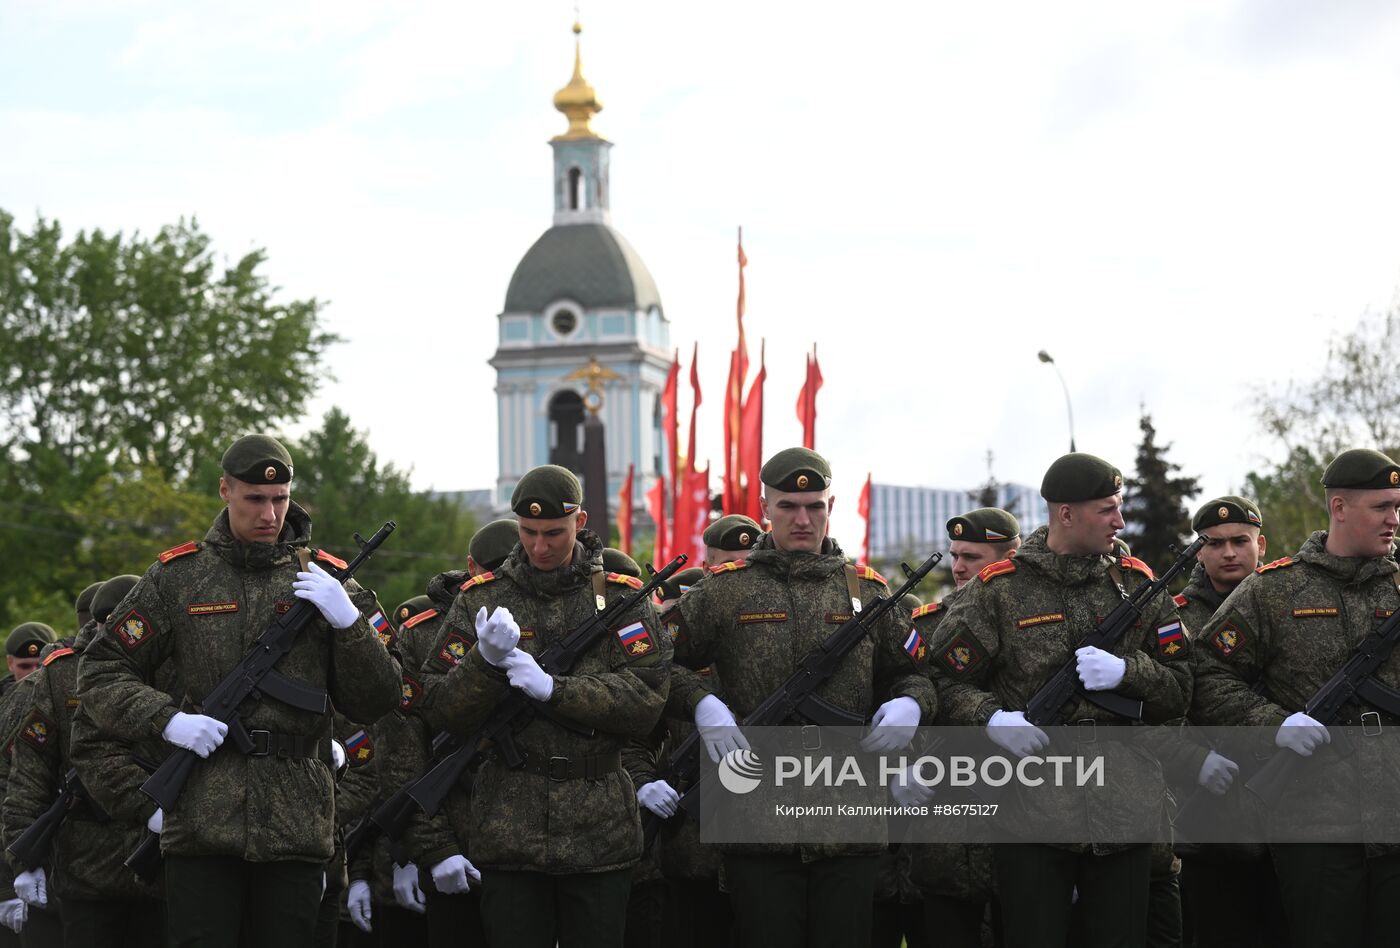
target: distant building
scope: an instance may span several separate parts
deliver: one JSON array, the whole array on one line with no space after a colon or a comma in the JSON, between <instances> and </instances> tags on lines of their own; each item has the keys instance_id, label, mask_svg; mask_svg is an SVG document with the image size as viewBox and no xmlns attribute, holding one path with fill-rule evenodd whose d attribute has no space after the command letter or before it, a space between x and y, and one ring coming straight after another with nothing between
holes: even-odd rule
<instances>
[{"instance_id":1,"label":"distant building","mask_svg":"<svg viewBox=\"0 0 1400 948\"><path fill-rule=\"evenodd\" d=\"M870 546L872 559L886 559L924 557L935 551L947 552L949 543L945 525L948 520L975 507L977 502L969 498L968 491L920 487L906 487L874 483L871 492ZM1037 489L1021 485L1006 484L999 487L997 506L1009 509L1020 521L1023 537L1047 522L1046 506Z\"/></svg>"}]
</instances>

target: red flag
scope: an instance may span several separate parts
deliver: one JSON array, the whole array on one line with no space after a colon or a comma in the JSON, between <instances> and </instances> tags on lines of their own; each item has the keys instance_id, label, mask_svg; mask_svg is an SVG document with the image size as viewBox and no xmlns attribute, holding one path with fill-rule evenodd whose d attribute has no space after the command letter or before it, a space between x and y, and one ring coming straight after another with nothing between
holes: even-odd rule
<instances>
[{"instance_id":1,"label":"red flag","mask_svg":"<svg viewBox=\"0 0 1400 948\"><path fill-rule=\"evenodd\" d=\"M690 382L693 392L693 399L688 442L687 457L688 468L691 472L696 470L696 413L702 401L702 397L698 374L698 341L694 345L690 375Z\"/></svg>"},{"instance_id":2,"label":"red flag","mask_svg":"<svg viewBox=\"0 0 1400 948\"><path fill-rule=\"evenodd\" d=\"M743 319L746 309L744 274L747 259L742 247L742 228L739 228L738 248L739 288L737 307L738 344L731 354L731 364L725 396L724 424L725 478L723 510L726 514L742 512L747 500L740 479L742 470L741 443L743 404L743 388L747 375L748 363Z\"/></svg>"},{"instance_id":3,"label":"red flag","mask_svg":"<svg viewBox=\"0 0 1400 948\"><path fill-rule=\"evenodd\" d=\"M709 490L709 467L704 470L690 470L685 475L686 486L679 496L676 520L677 526L671 550L672 556L684 553L691 557L691 562L698 565L703 560L704 552L703 533L709 522L710 499Z\"/></svg>"},{"instance_id":4,"label":"red flag","mask_svg":"<svg viewBox=\"0 0 1400 948\"><path fill-rule=\"evenodd\" d=\"M678 438L678 393L679 363L677 350L667 376L662 395L663 419L663 436L665 443L662 457L670 462L668 466L663 465L662 473L672 477L673 491L677 489L680 479L677 468Z\"/></svg>"},{"instance_id":5,"label":"red flag","mask_svg":"<svg viewBox=\"0 0 1400 948\"><path fill-rule=\"evenodd\" d=\"M870 559L870 534L872 487L872 479L869 473L859 496L858 505L858 513L865 521L865 525L859 562L868 563Z\"/></svg>"},{"instance_id":6,"label":"red flag","mask_svg":"<svg viewBox=\"0 0 1400 948\"><path fill-rule=\"evenodd\" d=\"M823 381L816 354L816 347L814 343L812 354L806 358L806 374L804 384L799 394L796 408L797 416L803 427L803 447L814 449L815 443L816 401L817 393L822 386Z\"/></svg>"},{"instance_id":7,"label":"red flag","mask_svg":"<svg viewBox=\"0 0 1400 948\"><path fill-rule=\"evenodd\" d=\"M619 541L619 550L630 555L632 547L634 465L630 463L619 496L618 519Z\"/></svg>"},{"instance_id":8,"label":"red flag","mask_svg":"<svg viewBox=\"0 0 1400 948\"><path fill-rule=\"evenodd\" d=\"M658 476L653 486L647 493L648 510L655 523L656 535L653 563L658 569L670 560L665 509L666 480L664 475Z\"/></svg>"},{"instance_id":9,"label":"red flag","mask_svg":"<svg viewBox=\"0 0 1400 948\"><path fill-rule=\"evenodd\" d=\"M761 343L760 369L753 382L744 405L739 453L744 480L744 490L743 503L740 511L758 522L762 523L760 472L763 461L762 452L764 384L766 380L766 369L763 344Z\"/></svg>"}]
</instances>

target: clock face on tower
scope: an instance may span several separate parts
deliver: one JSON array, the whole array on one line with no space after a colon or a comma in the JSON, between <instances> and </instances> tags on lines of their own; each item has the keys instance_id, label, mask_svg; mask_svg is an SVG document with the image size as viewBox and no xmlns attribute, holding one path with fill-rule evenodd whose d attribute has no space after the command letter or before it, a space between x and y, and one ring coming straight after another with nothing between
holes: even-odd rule
<instances>
[{"instance_id":1,"label":"clock face on tower","mask_svg":"<svg viewBox=\"0 0 1400 948\"><path fill-rule=\"evenodd\" d=\"M552 315L551 325L555 333L560 336L570 336L578 326L578 315L570 309L561 309Z\"/></svg>"}]
</instances>

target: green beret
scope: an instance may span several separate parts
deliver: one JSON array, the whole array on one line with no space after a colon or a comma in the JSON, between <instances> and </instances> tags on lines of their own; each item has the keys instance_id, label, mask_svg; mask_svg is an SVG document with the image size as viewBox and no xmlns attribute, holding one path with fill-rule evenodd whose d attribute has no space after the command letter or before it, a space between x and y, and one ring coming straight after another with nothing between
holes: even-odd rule
<instances>
[{"instance_id":1,"label":"green beret","mask_svg":"<svg viewBox=\"0 0 1400 948\"><path fill-rule=\"evenodd\" d=\"M580 509L583 497L581 484L577 476L566 468L556 465L544 465L532 469L523 476L514 489L511 500L511 508L518 516L535 519L557 519L572 515Z\"/></svg>"},{"instance_id":2,"label":"green beret","mask_svg":"<svg viewBox=\"0 0 1400 948\"><path fill-rule=\"evenodd\" d=\"M140 577L128 573L114 577L103 583L93 598L90 609L93 618L100 622L106 622L115 608L140 581Z\"/></svg>"},{"instance_id":3,"label":"green beret","mask_svg":"<svg viewBox=\"0 0 1400 948\"><path fill-rule=\"evenodd\" d=\"M763 484L778 490L792 492L825 490L831 484L831 472L828 461L811 449L795 447L782 450L774 455L762 466L760 477Z\"/></svg>"},{"instance_id":4,"label":"green beret","mask_svg":"<svg viewBox=\"0 0 1400 948\"><path fill-rule=\"evenodd\" d=\"M433 607L433 603L430 597L425 594L420 594L404 601L397 606L392 615L392 621L395 626L400 625L408 619Z\"/></svg>"},{"instance_id":5,"label":"green beret","mask_svg":"<svg viewBox=\"0 0 1400 948\"><path fill-rule=\"evenodd\" d=\"M84 589L78 596L75 601L75 612L81 615L86 613L90 618L91 612L91 604L93 597L103 583L99 581L91 584Z\"/></svg>"},{"instance_id":6,"label":"green beret","mask_svg":"<svg viewBox=\"0 0 1400 948\"><path fill-rule=\"evenodd\" d=\"M1195 514L1192 520L1192 529L1198 533L1206 528L1229 523L1236 523L1262 527L1262 518L1258 506L1252 501L1241 496L1227 495L1206 502Z\"/></svg>"},{"instance_id":7,"label":"green beret","mask_svg":"<svg viewBox=\"0 0 1400 948\"><path fill-rule=\"evenodd\" d=\"M602 561L604 569L608 572L636 578L641 578L641 568L632 557L620 550L614 548L606 547L602 551Z\"/></svg>"},{"instance_id":8,"label":"green beret","mask_svg":"<svg viewBox=\"0 0 1400 948\"><path fill-rule=\"evenodd\" d=\"M679 598L704 576L704 568L695 567L679 571L661 584L659 592L660 601L665 602Z\"/></svg>"},{"instance_id":9,"label":"green beret","mask_svg":"<svg viewBox=\"0 0 1400 948\"><path fill-rule=\"evenodd\" d=\"M56 640L57 636L51 627L41 622L30 621L22 623L11 631L6 641L6 651L8 655L18 658L37 658L44 647Z\"/></svg>"},{"instance_id":10,"label":"green beret","mask_svg":"<svg viewBox=\"0 0 1400 948\"><path fill-rule=\"evenodd\" d=\"M249 484L281 484L290 482L293 475L292 459L286 448L278 440L266 435L249 435L240 438L232 444L224 454L222 460L222 468L226 474Z\"/></svg>"},{"instance_id":11,"label":"green beret","mask_svg":"<svg viewBox=\"0 0 1400 948\"><path fill-rule=\"evenodd\" d=\"M706 547L711 547L730 552L751 550L763 532L759 524L747 516L739 514L730 514L720 518L708 526L703 533L703 542Z\"/></svg>"},{"instance_id":12,"label":"green beret","mask_svg":"<svg viewBox=\"0 0 1400 948\"><path fill-rule=\"evenodd\" d=\"M1400 487L1400 465L1383 453L1368 449L1350 449L1339 454L1327 467L1322 478L1322 484L1325 488L1350 489L1385 489Z\"/></svg>"},{"instance_id":13,"label":"green beret","mask_svg":"<svg viewBox=\"0 0 1400 948\"><path fill-rule=\"evenodd\" d=\"M1086 453L1077 452L1064 455L1054 461L1044 476L1040 492L1042 497L1051 503L1071 503L1093 500L1111 496L1123 489L1123 479L1120 471L1104 460Z\"/></svg>"},{"instance_id":14,"label":"green beret","mask_svg":"<svg viewBox=\"0 0 1400 948\"><path fill-rule=\"evenodd\" d=\"M516 520L500 519L491 522L479 529L473 536L470 542L468 551L471 558L479 568L488 571L494 571L502 565L519 541L519 529Z\"/></svg>"},{"instance_id":15,"label":"green beret","mask_svg":"<svg viewBox=\"0 0 1400 948\"><path fill-rule=\"evenodd\" d=\"M1010 512L1000 508L986 507L977 509L949 520L946 525L950 540L983 543L1002 543L1018 538L1020 534L1020 528L1017 520Z\"/></svg>"},{"instance_id":16,"label":"green beret","mask_svg":"<svg viewBox=\"0 0 1400 948\"><path fill-rule=\"evenodd\" d=\"M901 601L901 606L907 606L911 612L925 605L922 598L913 593L906 593Z\"/></svg>"}]
</instances>

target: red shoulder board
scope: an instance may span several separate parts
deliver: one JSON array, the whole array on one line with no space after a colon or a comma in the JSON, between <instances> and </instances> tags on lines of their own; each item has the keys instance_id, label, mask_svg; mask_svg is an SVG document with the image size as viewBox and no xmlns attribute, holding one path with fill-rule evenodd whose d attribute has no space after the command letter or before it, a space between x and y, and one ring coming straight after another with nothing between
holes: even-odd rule
<instances>
[{"instance_id":1,"label":"red shoulder board","mask_svg":"<svg viewBox=\"0 0 1400 948\"><path fill-rule=\"evenodd\" d=\"M45 657L42 663L44 667L59 658L70 655L75 654L74 649L67 647L63 647L55 650Z\"/></svg>"},{"instance_id":2,"label":"red shoulder board","mask_svg":"<svg viewBox=\"0 0 1400 948\"><path fill-rule=\"evenodd\" d=\"M629 586L635 589L640 589L645 585L641 579L617 573L609 572L606 577L607 581L610 582Z\"/></svg>"},{"instance_id":3,"label":"red shoulder board","mask_svg":"<svg viewBox=\"0 0 1400 948\"><path fill-rule=\"evenodd\" d=\"M1189 600L1184 595L1178 594L1173 596L1173 600L1178 608L1184 608L1189 604Z\"/></svg>"},{"instance_id":4,"label":"red shoulder board","mask_svg":"<svg viewBox=\"0 0 1400 948\"><path fill-rule=\"evenodd\" d=\"M882 584L888 585L887 580L875 570L867 565L863 564L856 564L855 567L858 577L862 579L878 582Z\"/></svg>"},{"instance_id":5,"label":"red shoulder board","mask_svg":"<svg viewBox=\"0 0 1400 948\"><path fill-rule=\"evenodd\" d=\"M316 558L329 563L338 568L343 570L348 568L348 563L338 558L324 550L318 549L316 552Z\"/></svg>"},{"instance_id":6,"label":"red shoulder board","mask_svg":"<svg viewBox=\"0 0 1400 948\"><path fill-rule=\"evenodd\" d=\"M498 577L493 572L488 571L468 578L460 585L459 590L465 590L471 586L480 585L493 581Z\"/></svg>"},{"instance_id":7,"label":"red shoulder board","mask_svg":"<svg viewBox=\"0 0 1400 948\"><path fill-rule=\"evenodd\" d=\"M1016 570L1016 565L1011 559L1007 559L990 564L981 570L978 575L979 579L985 583L998 576L1009 574Z\"/></svg>"},{"instance_id":8,"label":"red shoulder board","mask_svg":"<svg viewBox=\"0 0 1400 948\"><path fill-rule=\"evenodd\" d=\"M438 615L438 610L434 608L430 608L411 617L403 622L403 628L408 629L413 627Z\"/></svg>"},{"instance_id":9,"label":"red shoulder board","mask_svg":"<svg viewBox=\"0 0 1400 948\"><path fill-rule=\"evenodd\" d=\"M160 563L167 563L176 558L195 552L199 549L199 544L195 541L190 541L181 545L174 547L159 554L158 559Z\"/></svg>"},{"instance_id":10,"label":"red shoulder board","mask_svg":"<svg viewBox=\"0 0 1400 948\"><path fill-rule=\"evenodd\" d=\"M1286 556L1258 568L1256 572L1262 573L1274 569L1292 565L1294 561L1291 557Z\"/></svg>"},{"instance_id":11,"label":"red shoulder board","mask_svg":"<svg viewBox=\"0 0 1400 948\"><path fill-rule=\"evenodd\" d=\"M921 606L913 611L912 618L917 619L927 615L933 614L941 608L941 602L935 602Z\"/></svg>"},{"instance_id":12,"label":"red shoulder board","mask_svg":"<svg viewBox=\"0 0 1400 948\"><path fill-rule=\"evenodd\" d=\"M729 571L734 571L747 568L748 564L747 560L736 560L723 563L713 567L707 568L709 574L716 574Z\"/></svg>"},{"instance_id":13,"label":"red shoulder board","mask_svg":"<svg viewBox=\"0 0 1400 948\"><path fill-rule=\"evenodd\" d=\"M1122 568L1135 570L1144 574L1150 579L1155 579L1153 571L1145 562L1135 557L1129 556L1121 557L1121 564Z\"/></svg>"}]
</instances>

